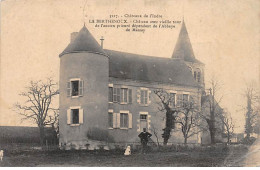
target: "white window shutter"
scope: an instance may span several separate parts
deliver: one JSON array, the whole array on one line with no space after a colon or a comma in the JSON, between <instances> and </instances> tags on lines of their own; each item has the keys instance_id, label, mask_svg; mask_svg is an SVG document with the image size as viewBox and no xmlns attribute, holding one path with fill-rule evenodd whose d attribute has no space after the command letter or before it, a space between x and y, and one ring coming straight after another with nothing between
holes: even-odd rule
<instances>
[{"instance_id":1,"label":"white window shutter","mask_svg":"<svg viewBox=\"0 0 260 170\"><path fill-rule=\"evenodd\" d=\"M148 100L148 104L152 103L151 102L151 90L148 90L148 97L147 95Z\"/></svg>"},{"instance_id":2,"label":"white window shutter","mask_svg":"<svg viewBox=\"0 0 260 170\"><path fill-rule=\"evenodd\" d=\"M84 83L82 79L80 82L79 80L79 96L83 96Z\"/></svg>"},{"instance_id":3,"label":"white window shutter","mask_svg":"<svg viewBox=\"0 0 260 170\"><path fill-rule=\"evenodd\" d=\"M83 109L79 109L79 124L83 124L83 122L84 114Z\"/></svg>"},{"instance_id":4,"label":"white window shutter","mask_svg":"<svg viewBox=\"0 0 260 170\"><path fill-rule=\"evenodd\" d=\"M132 114L130 113L128 114L129 120L129 124L128 122L129 128L132 128Z\"/></svg>"},{"instance_id":5,"label":"white window shutter","mask_svg":"<svg viewBox=\"0 0 260 170\"><path fill-rule=\"evenodd\" d=\"M67 96L71 96L71 82L69 80L67 83Z\"/></svg>"},{"instance_id":6,"label":"white window shutter","mask_svg":"<svg viewBox=\"0 0 260 170\"><path fill-rule=\"evenodd\" d=\"M116 118L117 116L117 122L116 120L117 124L117 128L120 128L120 113L115 113L117 114Z\"/></svg>"},{"instance_id":7,"label":"white window shutter","mask_svg":"<svg viewBox=\"0 0 260 170\"><path fill-rule=\"evenodd\" d=\"M128 103L132 103L132 89L128 89Z\"/></svg>"},{"instance_id":8,"label":"white window shutter","mask_svg":"<svg viewBox=\"0 0 260 170\"><path fill-rule=\"evenodd\" d=\"M113 128L116 128L117 126L117 114L115 113L113 113Z\"/></svg>"},{"instance_id":9,"label":"white window shutter","mask_svg":"<svg viewBox=\"0 0 260 170\"><path fill-rule=\"evenodd\" d=\"M71 124L71 110L69 108L67 111L67 124Z\"/></svg>"},{"instance_id":10,"label":"white window shutter","mask_svg":"<svg viewBox=\"0 0 260 170\"><path fill-rule=\"evenodd\" d=\"M140 99L141 93L140 95L140 90L137 90L137 103L141 104L140 103Z\"/></svg>"}]
</instances>

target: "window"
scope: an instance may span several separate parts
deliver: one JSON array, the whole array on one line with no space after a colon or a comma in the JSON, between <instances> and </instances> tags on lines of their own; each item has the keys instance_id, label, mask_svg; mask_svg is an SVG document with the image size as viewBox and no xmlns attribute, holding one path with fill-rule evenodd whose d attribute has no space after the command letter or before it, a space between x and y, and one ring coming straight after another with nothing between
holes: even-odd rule
<instances>
[{"instance_id":1,"label":"window","mask_svg":"<svg viewBox=\"0 0 260 170\"><path fill-rule=\"evenodd\" d=\"M113 102L120 102L120 88L113 88Z\"/></svg>"},{"instance_id":2,"label":"window","mask_svg":"<svg viewBox=\"0 0 260 170\"><path fill-rule=\"evenodd\" d=\"M127 103L127 95L128 89L126 88L121 88L121 103Z\"/></svg>"},{"instance_id":3,"label":"window","mask_svg":"<svg viewBox=\"0 0 260 170\"><path fill-rule=\"evenodd\" d=\"M148 90L141 90L141 97L140 95L141 99L140 101L141 103L142 104L148 104Z\"/></svg>"},{"instance_id":4,"label":"window","mask_svg":"<svg viewBox=\"0 0 260 170\"><path fill-rule=\"evenodd\" d=\"M113 114L114 113L110 112L108 114L108 122L109 128L113 128Z\"/></svg>"},{"instance_id":5,"label":"window","mask_svg":"<svg viewBox=\"0 0 260 170\"><path fill-rule=\"evenodd\" d=\"M72 109L72 124L79 124L79 109Z\"/></svg>"},{"instance_id":6,"label":"window","mask_svg":"<svg viewBox=\"0 0 260 170\"><path fill-rule=\"evenodd\" d=\"M197 80L200 84L201 79L200 81L201 77L201 73L199 72L198 72L197 76Z\"/></svg>"},{"instance_id":7,"label":"window","mask_svg":"<svg viewBox=\"0 0 260 170\"><path fill-rule=\"evenodd\" d=\"M83 109L79 108L81 107L79 106L75 107L71 107L71 108L67 110L67 124L76 125L84 124L83 123Z\"/></svg>"},{"instance_id":8,"label":"window","mask_svg":"<svg viewBox=\"0 0 260 170\"><path fill-rule=\"evenodd\" d=\"M83 81L79 80L72 80L68 82L67 85L67 96L83 96Z\"/></svg>"},{"instance_id":9,"label":"window","mask_svg":"<svg viewBox=\"0 0 260 170\"><path fill-rule=\"evenodd\" d=\"M183 106L187 106L188 102L189 96L188 94L183 94Z\"/></svg>"},{"instance_id":10,"label":"window","mask_svg":"<svg viewBox=\"0 0 260 170\"><path fill-rule=\"evenodd\" d=\"M132 102L132 89L124 88L117 88L109 87L109 102L117 102L117 103L121 102L121 104L133 103Z\"/></svg>"},{"instance_id":11,"label":"window","mask_svg":"<svg viewBox=\"0 0 260 170\"><path fill-rule=\"evenodd\" d=\"M128 117L128 113L120 113L120 128L128 128L128 120L129 122Z\"/></svg>"},{"instance_id":12,"label":"window","mask_svg":"<svg viewBox=\"0 0 260 170\"><path fill-rule=\"evenodd\" d=\"M147 120L147 115L141 114L140 115L140 120Z\"/></svg>"},{"instance_id":13,"label":"window","mask_svg":"<svg viewBox=\"0 0 260 170\"><path fill-rule=\"evenodd\" d=\"M109 87L109 102L113 102L113 87Z\"/></svg>"},{"instance_id":14,"label":"window","mask_svg":"<svg viewBox=\"0 0 260 170\"><path fill-rule=\"evenodd\" d=\"M169 104L171 107L175 107L176 105L175 101L176 95L175 93L170 93Z\"/></svg>"},{"instance_id":15,"label":"window","mask_svg":"<svg viewBox=\"0 0 260 170\"><path fill-rule=\"evenodd\" d=\"M194 74L194 78L196 81L197 77L197 74L195 70Z\"/></svg>"},{"instance_id":16,"label":"window","mask_svg":"<svg viewBox=\"0 0 260 170\"><path fill-rule=\"evenodd\" d=\"M78 96L79 94L79 81L71 81L72 89L72 96Z\"/></svg>"}]
</instances>

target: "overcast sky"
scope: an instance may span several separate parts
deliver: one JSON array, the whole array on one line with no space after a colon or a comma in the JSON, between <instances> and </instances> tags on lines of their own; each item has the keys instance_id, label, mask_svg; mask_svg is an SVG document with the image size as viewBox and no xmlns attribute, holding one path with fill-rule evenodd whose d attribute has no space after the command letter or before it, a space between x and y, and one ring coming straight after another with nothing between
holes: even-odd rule
<instances>
[{"instance_id":1,"label":"overcast sky","mask_svg":"<svg viewBox=\"0 0 260 170\"><path fill-rule=\"evenodd\" d=\"M1 2L1 102L0 125L33 125L28 122L21 122L19 116L10 109L11 105L20 100L18 94L30 80L41 79L52 76L58 81L59 73L59 55L69 43L70 39L70 33L81 30L85 20L87 27L94 37L99 41L100 37L104 35L104 48L134 53L163 57L171 57L181 26L177 24L175 29L153 29L147 30L143 33L126 32L122 29L110 28L111 29L100 28L96 28L87 21L90 19L107 19L110 14L124 15L125 14L157 14L162 15L164 19L177 20L181 20L184 15L186 25L196 58L206 64L206 84L214 72L222 84L221 92L224 96L221 106L228 109L234 118L237 132L243 132L244 114L241 110L241 106L245 105L245 98L242 96L243 90L248 82L254 81L258 84L259 78L260 26L260 4L258 0L219 0L215 1L207 0L197 0L181 2L180 1L138 0L131 1L115 0L87 0L38 0L5 0ZM82 12L86 1L85 13Z\"/></svg>"}]
</instances>

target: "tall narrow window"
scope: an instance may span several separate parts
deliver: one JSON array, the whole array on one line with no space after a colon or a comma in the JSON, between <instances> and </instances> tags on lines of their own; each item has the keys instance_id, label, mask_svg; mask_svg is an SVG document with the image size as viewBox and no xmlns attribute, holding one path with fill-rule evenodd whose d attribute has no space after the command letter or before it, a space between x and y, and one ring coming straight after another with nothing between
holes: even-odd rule
<instances>
[{"instance_id":1,"label":"tall narrow window","mask_svg":"<svg viewBox=\"0 0 260 170\"><path fill-rule=\"evenodd\" d=\"M79 94L79 81L71 81L72 89L72 96L78 96Z\"/></svg>"},{"instance_id":2,"label":"tall narrow window","mask_svg":"<svg viewBox=\"0 0 260 170\"><path fill-rule=\"evenodd\" d=\"M127 103L127 93L128 89L126 88L121 88L121 103Z\"/></svg>"},{"instance_id":3,"label":"tall narrow window","mask_svg":"<svg viewBox=\"0 0 260 170\"><path fill-rule=\"evenodd\" d=\"M194 72L194 78L196 81L197 78L197 74L195 70Z\"/></svg>"},{"instance_id":4,"label":"tall narrow window","mask_svg":"<svg viewBox=\"0 0 260 170\"><path fill-rule=\"evenodd\" d=\"M148 104L148 90L141 90L141 97L140 95L141 99L140 101L141 103L142 104Z\"/></svg>"},{"instance_id":5,"label":"tall narrow window","mask_svg":"<svg viewBox=\"0 0 260 170\"><path fill-rule=\"evenodd\" d=\"M108 114L108 122L109 128L113 128L113 114L114 113L110 112Z\"/></svg>"},{"instance_id":6,"label":"tall narrow window","mask_svg":"<svg viewBox=\"0 0 260 170\"><path fill-rule=\"evenodd\" d=\"M202 73L198 72L197 76L197 80L200 84L201 78L201 74Z\"/></svg>"},{"instance_id":7,"label":"tall narrow window","mask_svg":"<svg viewBox=\"0 0 260 170\"><path fill-rule=\"evenodd\" d=\"M109 87L109 102L113 102L113 87Z\"/></svg>"},{"instance_id":8,"label":"tall narrow window","mask_svg":"<svg viewBox=\"0 0 260 170\"><path fill-rule=\"evenodd\" d=\"M79 124L79 109L73 109L71 110L72 114L72 124Z\"/></svg>"},{"instance_id":9,"label":"tall narrow window","mask_svg":"<svg viewBox=\"0 0 260 170\"><path fill-rule=\"evenodd\" d=\"M120 113L120 127L123 128L128 128L128 120L129 122L128 117L128 113Z\"/></svg>"},{"instance_id":10,"label":"tall narrow window","mask_svg":"<svg viewBox=\"0 0 260 170\"><path fill-rule=\"evenodd\" d=\"M113 102L120 102L120 88L113 88Z\"/></svg>"}]
</instances>

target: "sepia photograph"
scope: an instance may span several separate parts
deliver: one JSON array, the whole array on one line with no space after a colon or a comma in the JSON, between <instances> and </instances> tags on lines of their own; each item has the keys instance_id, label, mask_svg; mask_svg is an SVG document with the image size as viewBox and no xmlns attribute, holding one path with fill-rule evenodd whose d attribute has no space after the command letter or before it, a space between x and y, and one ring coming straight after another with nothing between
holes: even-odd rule
<instances>
[{"instance_id":1,"label":"sepia photograph","mask_svg":"<svg viewBox=\"0 0 260 170\"><path fill-rule=\"evenodd\" d=\"M260 0L254 0L183 0L61 0L0 0L0 167L260 167L260 161L260 46Z\"/></svg>"}]
</instances>

